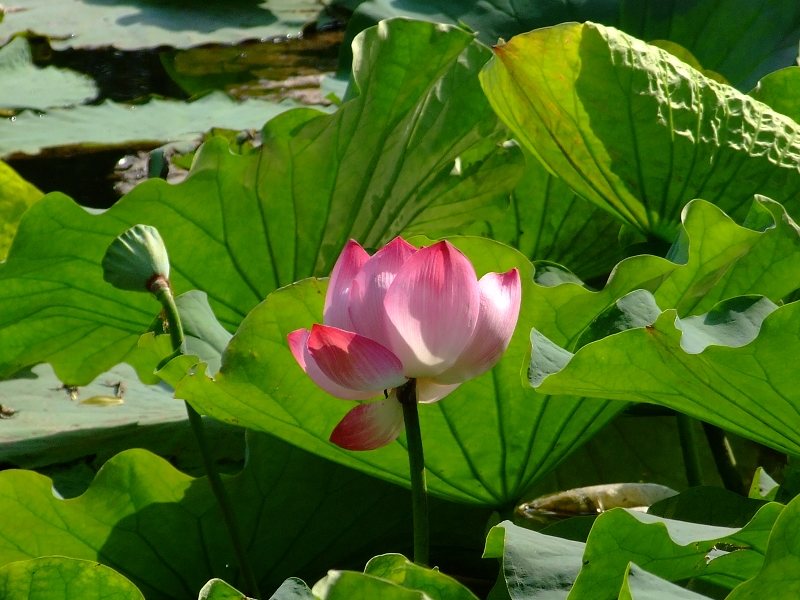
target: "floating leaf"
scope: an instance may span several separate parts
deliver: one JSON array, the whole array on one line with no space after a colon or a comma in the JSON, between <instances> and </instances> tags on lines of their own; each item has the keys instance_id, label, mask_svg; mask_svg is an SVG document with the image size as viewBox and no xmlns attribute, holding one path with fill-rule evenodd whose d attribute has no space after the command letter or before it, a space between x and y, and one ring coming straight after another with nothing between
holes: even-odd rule
<instances>
[{"instance_id":1,"label":"floating leaf","mask_svg":"<svg viewBox=\"0 0 800 600\"><path fill-rule=\"evenodd\" d=\"M26 111L13 118L0 120L0 156L24 154L34 155L44 151L67 147L97 150L101 148L128 147L134 145L157 146L166 142L197 139L203 133L215 127L235 129L258 129L268 119L298 105L290 102L276 103L252 99L241 102L233 100L220 91L190 102L154 98L143 104L133 105L115 103L108 100L99 105L89 105L65 109L53 109L42 115Z\"/></svg>"},{"instance_id":2,"label":"floating leaf","mask_svg":"<svg viewBox=\"0 0 800 600\"><path fill-rule=\"evenodd\" d=\"M0 25L0 38L7 38L18 32L28 31L51 38L54 48L88 48L110 46L127 50L165 46L183 48L213 43L233 43L248 39L266 38L300 34L303 27L318 18L323 7L321 3L310 0L294 1L289 3L273 0L256 3L244 1L229 2L219 1L206 2L201 6L189 1L158 2L154 3L143 0L121 3L89 3L78 0L65 0L55 3L45 0L14 0L13 9L5 13Z\"/></svg>"},{"instance_id":3,"label":"floating leaf","mask_svg":"<svg viewBox=\"0 0 800 600\"><path fill-rule=\"evenodd\" d=\"M0 49L0 109L20 109L25 108L43 110L50 108L81 104L94 98L98 94L97 86L91 78L79 73L53 67L39 68L34 65L28 40L23 37L16 37Z\"/></svg>"},{"instance_id":4,"label":"floating leaf","mask_svg":"<svg viewBox=\"0 0 800 600\"><path fill-rule=\"evenodd\" d=\"M788 212L799 211L796 199L800 193L800 125L730 87L706 78L666 52L612 28L588 24L565 24L524 34L494 48L495 57L482 72L481 80L494 109L523 145L580 195L611 212L646 234L672 240L682 205L698 196L716 204L734 216L742 216L755 192L786 200Z\"/></svg>"}]
</instances>

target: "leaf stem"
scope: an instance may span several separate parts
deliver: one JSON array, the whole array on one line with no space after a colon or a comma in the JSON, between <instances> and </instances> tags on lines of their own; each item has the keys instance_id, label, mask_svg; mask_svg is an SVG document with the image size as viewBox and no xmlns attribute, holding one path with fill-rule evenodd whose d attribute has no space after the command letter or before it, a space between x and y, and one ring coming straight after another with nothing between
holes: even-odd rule
<instances>
[{"instance_id":1,"label":"leaf stem","mask_svg":"<svg viewBox=\"0 0 800 600\"><path fill-rule=\"evenodd\" d=\"M747 492L741 476L736 466L736 460L724 431L718 427L707 423L703 423L704 431L715 462L716 467L725 488L738 494L746 496Z\"/></svg>"},{"instance_id":2,"label":"leaf stem","mask_svg":"<svg viewBox=\"0 0 800 600\"><path fill-rule=\"evenodd\" d=\"M230 499L219 474L215 467L209 445L204 430L204 424L201 416L188 402L184 402L192 429L196 438L204 468L209 484L218 504L239 564L244 582L247 587L246 592L257 598L261 598L256 578L244 548ZM175 353L180 354L183 348L184 336L181 319L170 287L166 283L155 288L153 292L165 311L172 346Z\"/></svg>"},{"instance_id":3,"label":"leaf stem","mask_svg":"<svg viewBox=\"0 0 800 600\"><path fill-rule=\"evenodd\" d=\"M679 437L688 485L694 487L702 485L702 471L694 426L694 419L683 414L676 414Z\"/></svg>"},{"instance_id":4,"label":"leaf stem","mask_svg":"<svg viewBox=\"0 0 800 600\"><path fill-rule=\"evenodd\" d=\"M429 559L429 527L428 504L423 447L419 419L416 386L416 379L411 379L397 390L397 397L403 408L404 421L407 438L412 500L413 538L413 560L417 565L427 566Z\"/></svg>"}]
</instances>

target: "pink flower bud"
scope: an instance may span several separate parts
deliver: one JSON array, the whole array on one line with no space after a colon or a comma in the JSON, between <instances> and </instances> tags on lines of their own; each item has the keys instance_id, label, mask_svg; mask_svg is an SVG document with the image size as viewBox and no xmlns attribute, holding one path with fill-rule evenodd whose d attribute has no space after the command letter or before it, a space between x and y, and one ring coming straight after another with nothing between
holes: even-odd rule
<instances>
[{"instance_id":1,"label":"pink flower bud","mask_svg":"<svg viewBox=\"0 0 800 600\"><path fill-rule=\"evenodd\" d=\"M515 328L520 308L521 284L518 271L514 269L502 274L490 273L478 280L470 261L446 240L418 250L398 237L371 256L354 240L347 244L333 269L324 307L324 324L292 332L287 338L296 361L318 386L336 397L361 401L381 398L378 402L363 404L349 412L334 431L331 440L348 449L373 449L393 441L402 429L402 412L393 390L412 378L417 380L418 402L435 402L451 392L461 383L490 369L506 350Z\"/></svg>"}]
</instances>

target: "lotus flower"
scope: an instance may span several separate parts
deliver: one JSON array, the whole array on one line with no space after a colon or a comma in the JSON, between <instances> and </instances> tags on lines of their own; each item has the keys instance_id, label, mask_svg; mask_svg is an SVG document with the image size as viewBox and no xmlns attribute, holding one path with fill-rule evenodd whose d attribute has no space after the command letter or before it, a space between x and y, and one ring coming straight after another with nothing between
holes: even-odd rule
<instances>
[{"instance_id":1,"label":"lotus flower","mask_svg":"<svg viewBox=\"0 0 800 600\"><path fill-rule=\"evenodd\" d=\"M300 366L317 385L333 396L361 402L334 429L330 441L346 449L367 451L392 442L403 429L403 412L395 390L412 378L416 380L417 400L423 403L434 402L449 394L463 382L490 369L507 348L518 318L521 290L519 273L515 268L503 274L489 273L478 280L469 259L448 242L444 241L419 249L398 237L371 256L355 241L348 242L334 266L325 301L323 323L288 334L290 349Z\"/></svg>"}]
</instances>

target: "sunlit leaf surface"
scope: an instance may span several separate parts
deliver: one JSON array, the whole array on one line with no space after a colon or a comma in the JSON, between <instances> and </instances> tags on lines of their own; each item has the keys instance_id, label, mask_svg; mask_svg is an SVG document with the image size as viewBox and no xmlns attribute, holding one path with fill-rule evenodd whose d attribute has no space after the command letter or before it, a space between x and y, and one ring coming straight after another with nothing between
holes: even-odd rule
<instances>
[{"instance_id":1,"label":"sunlit leaf surface","mask_svg":"<svg viewBox=\"0 0 800 600\"><path fill-rule=\"evenodd\" d=\"M712 202L734 216L742 216L755 192L783 201L790 214L797 213L800 188L800 126L792 120L728 86L710 80L661 49L646 44L615 29L588 23L560 25L524 34L494 48L495 57L482 72L481 79L492 105L520 142L579 194L628 222L645 234L672 241L683 204L698 197Z\"/></svg>"}]
</instances>

